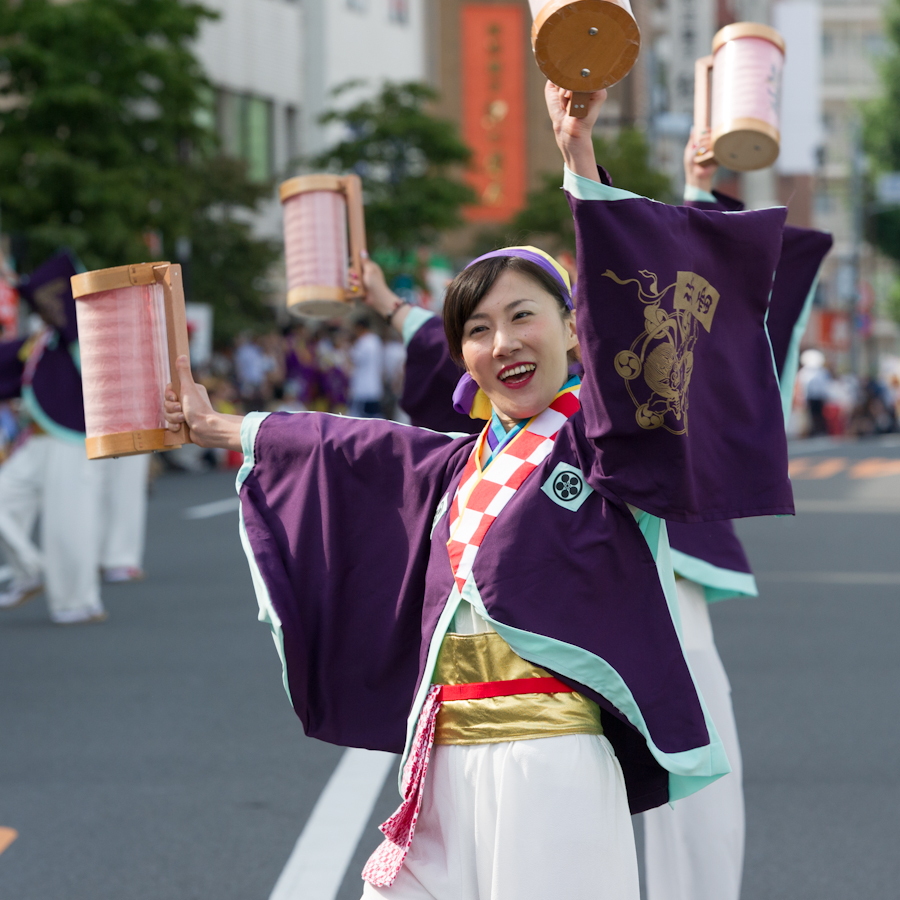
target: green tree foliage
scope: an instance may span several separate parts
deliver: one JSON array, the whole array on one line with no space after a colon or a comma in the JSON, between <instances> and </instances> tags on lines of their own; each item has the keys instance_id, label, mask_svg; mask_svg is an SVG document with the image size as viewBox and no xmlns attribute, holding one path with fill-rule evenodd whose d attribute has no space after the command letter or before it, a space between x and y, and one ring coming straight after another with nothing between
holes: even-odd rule
<instances>
[{"instance_id":1,"label":"green tree foliage","mask_svg":"<svg viewBox=\"0 0 900 900\"><path fill-rule=\"evenodd\" d=\"M246 210L255 208L261 197L269 197L269 187L248 181L245 162L219 156L197 167L193 191L194 201L189 228L192 244L191 260L188 266L190 299L210 304L214 309L214 341L219 345L230 343L240 331L269 329L274 321L273 310L265 301L266 275L280 257L280 250L275 243L253 238L245 214Z\"/></svg>"},{"instance_id":2,"label":"green tree foliage","mask_svg":"<svg viewBox=\"0 0 900 900\"><path fill-rule=\"evenodd\" d=\"M561 172L543 174L541 187L528 194L525 207L508 223L498 228L480 233L476 241L475 252L484 252L495 247L536 241L552 250L575 250L575 237L572 216L564 193L561 189ZM667 176L651 168L649 146L643 133L637 129L625 128L612 141L594 137L594 143L597 161L610 173L615 186L650 198L668 202L671 198L671 187Z\"/></svg>"},{"instance_id":3,"label":"green tree foliage","mask_svg":"<svg viewBox=\"0 0 900 900\"><path fill-rule=\"evenodd\" d=\"M163 253L171 257L178 238L187 238L193 246L194 296L211 302L223 315L216 332L221 340L239 321L245 326L263 311L255 283L274 257L271 248L253 241L248 227L232 217L234 208L253 209L270 188L251 186L238 168L219 160L208 83L190 46L204 20L216 17L199 4L174 0L77 0L65 4L48 0L0 0L0 206L4 230L18 237L19 263L26 271L63 245L75 250L89 269L125 264L148 258L145 235L155 231L163 237ZM218 259L223 251L229 255L228 276Z\"/></svg>"},{"instance_id":4,"label":"green tree foliage","mask_svg":"<svg viewBox=\"0 0 900 900\"><path fill-rule=\"evenodd\" d=\"M900 171L900 0L890 0L885 9L885 29L889 44L889 51L880 63L881 95L863 108L863 138L865 147L873 163L871 175L875 177L886 172ZM900 209L878 211L871 216L868 225L868 236L882 252L896 260L900 260ZM891 305L892 313L900 322L900 304L892 300Z\"/></svg>"},{"instance_id":5,"label":"green tree foliage","mask_svg":"<svg viewBox=\"0 0 900 900\"><path fill-rule=\"evenodd\" d=\"M454 124L430 115L426 106L437 97L430 87L418 83L385 83L378 94L347 109L333 109L322 117L322 123L337 123L345 126L347 137L310 162L312 166L338 172L354 171L362 177L365 195L367 238L371 249L409 255L415 248L432 244L441 232L462 224L461 209L465 204L476 202L474 192L461 180L458 170L470 158L470 151L459 137ZM336 97L359 84L354 81L335 90Z\"/></svg>"}]
</instances>

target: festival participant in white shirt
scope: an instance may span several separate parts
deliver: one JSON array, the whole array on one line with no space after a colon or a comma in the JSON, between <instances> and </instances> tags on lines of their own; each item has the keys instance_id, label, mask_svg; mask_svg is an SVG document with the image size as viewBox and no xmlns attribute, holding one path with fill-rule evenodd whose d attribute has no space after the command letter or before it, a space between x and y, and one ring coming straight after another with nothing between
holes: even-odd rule
<instances>
[{"instance_id":1,"label":"festival participant in white shirt","mask_svg":"<svg viewBox=\"0 0 900 900\"><path fill-rule=\"evenodd\" d=\"M350 404L350 415L363 418L378 418L382 417L381 402L384 391L384 351L381 339L371 331L367 319L359 318L354 323L354 333L355 339L350 351L352 367L349 392Z\"/></svg>"}]
</instances>

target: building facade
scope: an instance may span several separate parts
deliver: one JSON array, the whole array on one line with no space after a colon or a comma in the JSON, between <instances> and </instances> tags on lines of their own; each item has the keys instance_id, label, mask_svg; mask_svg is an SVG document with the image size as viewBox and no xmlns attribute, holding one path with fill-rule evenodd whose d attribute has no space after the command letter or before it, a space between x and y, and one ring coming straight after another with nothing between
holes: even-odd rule
<instances>
[{"instance_id":1,"label":"building facade","mask_svg":"<svg viewBox=\"0 0 900 900\"><path fill-rule=\"evenodd\" d=\"M346 105L376 91L383 81L420 81L426 78L425 39L425 0L205 0L205 5L220 14L217 20L205 24L195 49L215 90L216 124L225 154L246 160L249 177L260 182L277 182L301 170L302 160L320 152L339 138L339 131L320 125L319 116L334 105ZM253 224L261 235L278 238L282 232L280 207L275 192ZM336 87L349 82L360 83L337 99L331 95Z\"/></svg>"}]
</instances>

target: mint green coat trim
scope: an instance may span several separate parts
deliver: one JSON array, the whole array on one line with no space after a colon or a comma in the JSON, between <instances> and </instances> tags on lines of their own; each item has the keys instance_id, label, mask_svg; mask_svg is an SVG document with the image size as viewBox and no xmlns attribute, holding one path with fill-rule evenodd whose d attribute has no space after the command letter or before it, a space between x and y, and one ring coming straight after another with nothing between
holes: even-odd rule
<instances>
[{"instance_id":1,"label":"mint green coat trim","mask_svg":"<svg viewBox=\"0 0 900 900\"><path fill-rule=\"evenodd\" d=\"M800 344L808 325L821 272L821 268L815 278L800 315L794 327L785 361L783 370L780 374L780 387L785 421L787 425L792 410L794 389L799 367Z\"/></svg>"},{"instance_id":2,"label":"mint green coat trim","mask_svg":"<svg viewBox=\"0 0 900 900\"><path fill-rule=\"evenodd\" d=\"M669 773L670 802L686 797L731 771L725 752L701 695L700 700L710 741L708 746L673 754L664 753L653 744L641 712L621 677L607 662L578 647L504 625L492 619L485 609L471 572L461 593L454 587L442 612L430 644L422 680L408 719L406 745L401 759L398 783L402 783L402 774L422 707L431 683L440 647L460 603L463 598L502 636L517 654L537 664L554 670L592 688L612 702L642 734L655 758ZM632 512L653 555L669 608L680 637L680 617L665 521L632 507Z\"/></svg>"},{"instance_id":3,"label":"mint green coat trim","mask_svg":"<svg viewBox=\"0 0 900 900\"><path fill-rule=\"evenodd\" d=\"M647 543L655 562L660 583L667 601L668 607L680 639L682 635L680 612L671 553L665 520L628 505Z\"/></svg>"},{"instance_id":4,"label":"mint green coat trim","mask_svg":"<svg viewBox=\"0 0 900 900\"><path fill-rule=\"evenodd\" d=\"M694 185L686 184L684 189L683 198L685 202L696 202L717 203L718 201L714 194L704 190Z\"/></svg>"},{"instance_id":5,"label":"mint green coat trim","mask_svg":"<svg viewBox=\"0 0 900 900\"><path fill-rule=\"evenodd\" d=\"M68 443L84 445L86 437L85 433L69 429L57 423L47 415L38 402L31 385L24 385L21 391L21 398L24 406L29 416L44 432L53 437Z\"/></svg>"},{"instance_id":6,"label":"mint green coat trim","mask_svg":"<svg viewBox=\"0 0 900 900\"><path fill-rule=\"evenodd\" d=\"M622 678L606 661L582 649L554 639L519 630L493 620L485 608L471 573L460 593L455 585L439 620L430 644L423 677L408 719L406 744L400 763L398 784L402 784L402 774L422 707L431 684L440 647L462 599L466 600L507 642L517 654L530 661L556 671L592 688L612 702L643 735L654 757L669 773L670 802L686 797L731 771L723 746L702 697L700 699L710 742L708 746L671 754L659 750L652 741L640 710ZM664 521L639 511L635 513L646 537L657 538L650 545L661 573L670 559ZM680 636L680 624L673 572L669 566L669 575L662 584Z\"/></svg>"},{"instance_id":7,"label":"mint green coat trim","mask_svg":"<svg viewBox=\"0 0 900 900\"><path fill-rule=\"evenodd\" d=\"M538 665L548 668L591 688L611 702L644 737L651 752L659 764L669 772L669 787L670 801L682 799L731 771L723 746L701 697L710 745L672 754L661 751L652 740L641 712L625 682L609 663L583 649L564 642L511 627L492 619L485 608L471 575L463 587L462 595L475 609L503 638L518 655Z\"/></svg>"},{"instance_id":8,"label":"mint green coat trim","mask_svg":"<svg viewBox=\"0 0 900 900\"><path fill-rule=\"evenodd\" d=\"M403 797L402 779L404 767L409 754L421 710L432 684L433 675L441 645L448 630L462 598L457 585L455 583L439 619L430 643L423 676L408 718L406 742L400 761L398 776L398 789ZM473 581L470 573L469 581Z\"/></svg>"},{"instance_id":9,"label":"mint green coat trim","mask_svg":"<svg viewBox=\"0 0 900 900\"><path fill-rule=\"evenodd\" d=\"M239 525L241 543L248 561L253 585L259 609L258 621L269 625L277 652L282 665L283 685L289 699L293 705L288 682L282 626L256 561L246 529L242 507L240 508ZM236 477L236 488L238 495L242 485L254 467L255 461L254 452L255 442L260 425L269 413L254 412L246 415L241 425L241 444L245 459Z\"/></svg>"},{"instance_id":10,"label":"mint green coat trim","mask_svg":"<svg viewBox=\"0 0 900 900\"><path fill-rule=\"evenodd\" d=\"M676 550L672 549L671 552L674 569L677 574L702 586L708 603L736 597L758 597L758 591L754 576L750 573L740 572L719 567Z\"/></svg>"},{"instance_id":11,"label":"mint green coat trim","mask_svg":"<svg viewBox=\"0 0 900 900\"><path fill-rule=\"evenodd\" d=\"M614 201L628 199L648 199L634 193L600 183L576 174L565 166L564 172L563 189L577 199L589 201Z\"/></svg>"},{"instance_id":12,"label":"mint green coat trim","mask_svg":"<svg viewBox=\"0 0 900 900\"><path fill-rule=\"evenodd\" d=\"M78 340L69 344L69 349L70 355L77 370L80 374L82 370L80 352L80 346Z\"/></svg>"},{"instance_id":13,"label":"mint green coat trim","mask_svg":"<svg viewBox=\"0 0 900 900\"><path fill-rule=\"evenodd\" d=\"M419 307L413 306L408 312L403 324L402 333L403 346L407 347L420 328L430 319L435 317L434 313Z\"/></svg>"},{"instance_id":14,"label":"mint green coat trim","mask_svg":"<svg viewBox=\"0 0 900 900\"><path fill-rule=\"evenodd\" d=\"M261 423L271 414L267 412L252 412L245 415L242 421L240 431L241 445L244 459L236 478L236 490L239 495L241 487L255 465L255 442Z\"/></svg>"}]
</instances>

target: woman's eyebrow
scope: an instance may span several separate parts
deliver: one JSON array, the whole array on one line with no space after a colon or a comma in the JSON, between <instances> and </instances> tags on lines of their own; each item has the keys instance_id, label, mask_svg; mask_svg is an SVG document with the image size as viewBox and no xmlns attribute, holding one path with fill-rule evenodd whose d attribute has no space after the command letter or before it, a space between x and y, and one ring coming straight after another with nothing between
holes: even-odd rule
<instances>
[{"instance_id":1,"label":"woman's eyebrow","mask_svg":"<svg viewBox=\"0 0 900 900\"><path fill-rule=\"evenodd\" d=\"M533 298L521 298L512 301L504 306L504 312L508 312L520 304L527 302L535 302ZM486 313L473 313L466 321L467 323L475 319L488 319L491 317Z\"/></svg>"}]
</instances>

